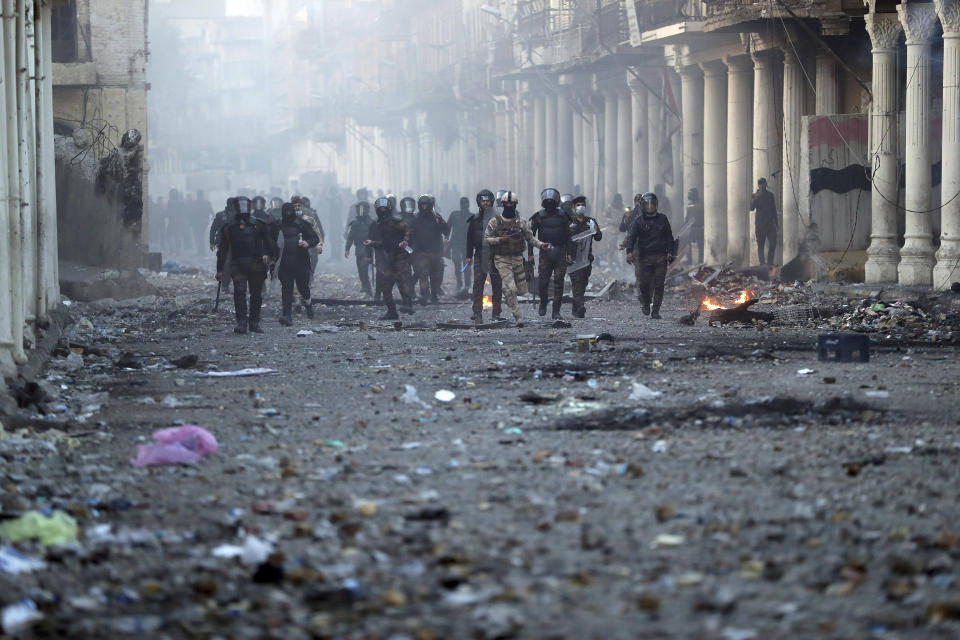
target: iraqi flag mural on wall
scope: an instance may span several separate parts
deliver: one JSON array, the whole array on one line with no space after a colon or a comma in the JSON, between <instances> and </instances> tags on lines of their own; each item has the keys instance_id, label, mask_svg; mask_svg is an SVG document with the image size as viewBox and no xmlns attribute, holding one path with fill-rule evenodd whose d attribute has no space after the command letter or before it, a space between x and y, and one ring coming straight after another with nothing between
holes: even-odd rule
<instances>
[{"instance_id":1,"label":"iraqi flag mural on wall","mask_svg":"<svg viewBox=\"0 0 960 640\"><path fill-rule=\"evenodd\" d=\"M868 246L870 229L870 195L871 185L868 172L868 120L866 115L804 116L801 137L801 179L808 184L801 186L805 197L800 198L801 215L805 223L811 221L817 224L822 249L828 251L843 251L849 244L852 251L864 250Z\"/></svg>"}]
</instances>

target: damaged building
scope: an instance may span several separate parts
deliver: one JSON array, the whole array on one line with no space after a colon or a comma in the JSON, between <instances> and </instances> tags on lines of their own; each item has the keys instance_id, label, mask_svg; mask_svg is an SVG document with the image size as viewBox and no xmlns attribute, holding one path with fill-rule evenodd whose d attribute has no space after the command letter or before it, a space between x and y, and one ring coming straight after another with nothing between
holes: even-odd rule
<instances>
[{"instance_id":1,"label":"damaged building","mask_svg":"<svg viewBox=\"0 0 960 640\"><path fill-rule=\"evenodd\" d=\"M146 32L148 11L146 0L59 0L51 4L52 33L53 118L55 135L58 200L63 204L58 213L64 293L77 298L112 296L144 289L138 273L150 228L142 204L147 199L144 151L147 137Z\"/></svg>"},{"instance_id":2,"label":"damaged building","mask_svg":"<svg viewBox=\"0 0 960 640\"><path fill-rule=\"evenodd\" d=\"M3 142L3 151L0 155L0 238L4 244L0 256L0 372L5 376L27 361L27 352L36 346L38 338L49 322L49 313L60 304L57 250L57 195L54 180L55 165L53 139L51 50L52 14L50 2L19 0L2 0L3 45L0 49L0 138Z\"/></svg>"},{"instance_id":3,"label":"damaged building","mask_svg":"<svg viewBox=\"0 0 960 640\"><path fill-rule=\"evenodd\" d=\"M779 264L817 246L829 262L868 282L950 287L960 258L960 184L956 39L960 24L956 2L916 3L773 0L609 0L393 1L375 3L327 2L300 30L327 33L322 51L306 50L305 66L316 70L314 84L298 98L299 131L309 150L291 161L290 173L333 171L341 183L376 188L473 194L480 188L514 187L520 194L522 208L534 208L541 188L580 189L590 198L605 227L614 226L621 212L607 208L617 193L629 204L633 194L662 186L675 223L681 221L688 191L694 187L703 196L706 263L758 264L749 201L758 178L765 177L777 198L780 221Z\"/></svg>"}]
</instances>

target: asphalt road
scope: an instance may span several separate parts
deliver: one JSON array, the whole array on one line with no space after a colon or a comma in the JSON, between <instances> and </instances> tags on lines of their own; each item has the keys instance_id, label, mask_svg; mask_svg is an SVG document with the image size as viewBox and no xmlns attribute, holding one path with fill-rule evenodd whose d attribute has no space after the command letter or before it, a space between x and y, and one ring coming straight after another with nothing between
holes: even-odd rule
<instances>
[{"instance_id":1,"label":"asphalt road","mask_svg":"<svg viewBox=\"0 0 960 640\"><path fill-rule=\"evenodd\" d=\"M956 638L960 632L957 375L955 348L888 344L874 349L870 363L819 363L814 329L681 326L677 321L691 301L669 293L662 322L643 318L632 300L589 302L587 318L557 329L528 310L529 325L483 331L434 329L436 322L470 318L467 303L422 307L404 328L375 321L382 310L366 306L319 307L314 321L298 314L293 329L278 326L271 296L263 336L233 334L228 301L215 316L210 276L155 279L164 294L156 300L72 306L79 321L70 338L84 362L55 359L45 381L59 431L27 432L29 446L1 446L0 503L8 517L32 509L63 509L80 523L79 545L56 548L20 543L17 549L48 561L46 569L16 576L0 572L0 605L30 599L43 617L28 630L38 637L263 638L694 638L736 640L779 638ZM154 430L180 423L203 426L217 438L220 450L196 464L135 468L129 461ZM207 378L202 374L252 367L276 371L251 377ZM327 276L318 295L345 296L351 282ZM577 335L601 333L612 336L580 352ZM185 370L168 363L193 353L199 362Z\"/></svg>"}]
</instances>

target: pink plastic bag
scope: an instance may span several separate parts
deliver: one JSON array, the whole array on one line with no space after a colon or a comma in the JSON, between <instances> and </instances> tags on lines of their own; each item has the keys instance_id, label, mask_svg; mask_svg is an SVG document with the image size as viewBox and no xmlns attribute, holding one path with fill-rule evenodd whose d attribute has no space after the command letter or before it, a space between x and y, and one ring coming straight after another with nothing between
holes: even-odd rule
<instances>
[{"instance_id":1,"label":"pink plastic bag","mask_svg":"<svg viewBox=\"0 0 960 640\"><path fill-rule=\"evenodd\" d=\"M192 425L183 426L164 429L154 432L153 437L157 444L147 445L138 445L136 458L131 459L131 463L138 467L158 465L192 464L217 451L218 447L215 437L208 431L198 426Z\"/></svg>"}]
</instances>

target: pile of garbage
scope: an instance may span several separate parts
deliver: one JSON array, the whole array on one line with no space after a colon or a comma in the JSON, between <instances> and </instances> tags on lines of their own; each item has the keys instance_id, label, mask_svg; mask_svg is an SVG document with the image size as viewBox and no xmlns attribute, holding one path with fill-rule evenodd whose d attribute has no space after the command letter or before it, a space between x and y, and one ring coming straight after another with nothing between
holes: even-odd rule
<instances>
[{"instance_id":1,"label":"pile of garbage","mask_svg":"<svg viewBox=\"0 0 960 640\"><path fill-rule=\"evenodd\" d=\"M901 340L918 340L940 343L952 343L960 341L960 297L948 293L943 296L912 301L901 300L893 301L883 301L876 297L865 298L856 305L849 305L821 324L822 328L863 333L877 333L888 339Z\"/></svg>"}]
</instances>

